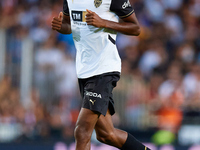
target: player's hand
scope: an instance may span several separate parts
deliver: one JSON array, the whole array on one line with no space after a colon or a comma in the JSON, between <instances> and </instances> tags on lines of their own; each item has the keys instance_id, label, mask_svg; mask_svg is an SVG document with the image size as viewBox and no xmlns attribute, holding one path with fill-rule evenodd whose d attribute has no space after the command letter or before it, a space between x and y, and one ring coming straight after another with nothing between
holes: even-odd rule
<instances>
[{"instance_id":1,"label":"player's hand","mask_svg":"<svg viewBox=\"0 0 200 150\"><path fill-rule=\"evenodd\" d=\"M53 19L51 23L51 26L53 30L55 30L60 31L62 26L62 24L63 12L60 12L58 16L59 17L53 17Z\"/></svg>"},{"instance_id":2,"label":"player's hand","mask_svg":"<svg viewBox=\"0 0 200 150\"><path fill-rule=\"evenodd\" d=\"M90 10L86 9L87 12L86 17L86 22L88 25L92 25L99 28L104 27L105 27L105 21L101 18L94 12L93 12Z\"/></svg>"}]
</instances>

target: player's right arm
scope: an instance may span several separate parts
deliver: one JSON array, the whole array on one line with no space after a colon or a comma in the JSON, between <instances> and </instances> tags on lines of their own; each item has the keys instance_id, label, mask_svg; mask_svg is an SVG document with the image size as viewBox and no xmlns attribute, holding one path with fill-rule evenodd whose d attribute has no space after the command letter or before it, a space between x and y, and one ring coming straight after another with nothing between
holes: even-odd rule
<instances>
[{"instance_id":1,"label":"player's right arm","mask_svg":"<svg viewBox=\"0 0 200 150\"><path fill-rule=\"evenodd\" d=\"M71 31L70 18L68 15L63 14L63 12L60 12L58 17L54 17L51 24L52 29L57 31L63 34L71 34Z\"/></svg>"}]
</instances>

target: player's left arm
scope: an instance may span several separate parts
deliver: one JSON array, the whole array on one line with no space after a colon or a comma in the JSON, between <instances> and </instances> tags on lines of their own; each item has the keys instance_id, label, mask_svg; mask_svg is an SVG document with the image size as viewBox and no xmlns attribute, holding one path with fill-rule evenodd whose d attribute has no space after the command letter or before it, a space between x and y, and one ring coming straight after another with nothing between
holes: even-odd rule
<instances>
[{"instance_id":1,"label":"player's left arm","mask_svg":"<svg viewBox=\"0 0 200 150\"><path fill-rule=\"evenodd\" d=\"M89 10L87 10L88 13L86 15L86 21L88 25L92 25L99 28L108 28L116 31L127 35L131 35L138 36L140 33L140 28L139 23L136 17L135 13L133 13L129 16L124 18L122 18L120 22L115 22L103 19L99 17L96 13Z\"/></svg>"}]
</instances>

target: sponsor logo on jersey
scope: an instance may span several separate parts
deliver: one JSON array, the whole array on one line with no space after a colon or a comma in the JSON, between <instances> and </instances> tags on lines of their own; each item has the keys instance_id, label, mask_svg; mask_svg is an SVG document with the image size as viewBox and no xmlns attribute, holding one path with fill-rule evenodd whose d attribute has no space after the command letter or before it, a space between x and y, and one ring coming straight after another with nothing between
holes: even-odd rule
<instances>
[{"instance_id":1,"label":"sponsor logo on jersey","mask_svg":"<svg viewBox=\"0 0 200 150\"><path fill-rule=\"evenodd\" d=\"M86 91L86 95L89 96L100 98L102 98L101 94L90 92Z\"/></svg>"},{"instance_id":2,"label":"sponsor logo on jersey","mask_svg":"<svg viewBox=\"0 0 200 150\"><path fill-rule=\"evenodd\" d=\"M90 98L90 102L92 103L93 106L94 104L96 101L97 100L92 101Z\"/></svg>"},{"instance_id":3,"label":"sponsor logo on jersey","mask_svg":"<svg viewBox=\"0 0 200 150\"><path fill-rule=\"evenodd\" d=\"M94 0L94 4L97 9L102 3L102 0Z\"/></svg>"},{"instance_id":4,"label":"sponsor logo on jersey","mask_svg":"<svg viewBox=\"0 0 200 150\"><path fill-rule=\"evenodd\" d=\"M85 11L76 11L72 10L71 13L73 21L84 22L86 22L85 16L87 12Z\"/></svg>"},{"instance_id":5,"label":"sponsor logo on jersey","mask_svg":"<svg viewBox=\"0 0 200 150\"><path fill-rule=\"evenodd\" d=\"M128 7L131 7L131 5L129 1L129 0L126 1L128 2L124 2L124 4L122 6L123 10L124 9Z\"/></svg>"}]
</instances>

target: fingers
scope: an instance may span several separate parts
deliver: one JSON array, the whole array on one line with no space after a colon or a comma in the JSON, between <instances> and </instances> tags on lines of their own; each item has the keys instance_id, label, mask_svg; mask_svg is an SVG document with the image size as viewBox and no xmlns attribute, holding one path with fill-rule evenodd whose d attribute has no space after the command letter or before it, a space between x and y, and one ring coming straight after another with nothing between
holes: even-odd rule
<instances>
[{"instance_id":1,"label":"fingers","mask_svg":"<svg viewBox=\"0 0 200 150\"><path fill-rule=\"evenodd\" d=\"M86 18L86 22L88 20L92 20L96 17L92 16L87 16Z\"/></svg>"},{"instance_id":2,"label":"fingers","mask_svg":"<svg viewBox=\"0 0 200 150\"><path fill-rule=\"evenodd\" d=\"M60 12L58 16L59 17L54 17L51 23L51 26L53 30L60 30L62 26L63 12Z\"/></svg>"},{"instance_id":3,"label":"fingers","mask_svg":"<svg viewBox=\"0 0 200 150\"><path fill-rule=\"evenodd\" d=\"M96 14L96 13L91 11L91 10L86 9L87 12L86 17L87 18L89 18L91 16L95 16Z\"/></svg>"},{"instance_id":4,"label":"fingers","mask_svg":"<svg viewBox=\"0 0 200 150\"><path fill-rule=\"evenodd\" d=\"M53 24L62 24L62 21L58 20L53 18L52 23Z\"/></svg>"},{"instance_id":5,"label":"fingers","mask_svg":"<svg viewBox=\"0 0 200 150\"><path fill-rule=\"evenodd\" d=\"M97 17L96 13L91 11L91 10L86 9L87 12L86 17L86 23L89 25L97 26L94 24L96 24L95 21L96 23Z\"/></svg>"},{"instance_id":6,"label":"fingers","mask_svg":"<svg viewBox=\"0 0 200 150\"><path fill-rule=\"evenodd\" d=\"M86 18L86 22L90 21L94 21L95 19L95 17L93 16L87 16Z\"/></svg>"},{"instance_id":7,"label":"fingers","mask_svg":"<svg viewBox=\"0 0 200 150\"><path fill-rule=\"evenodd\" d=\"M86 14L86 22L89 26L90 25L97 27L102 27L102 19L94 12L90 10L86 9L87 13Z\"/></svg>"},{"instance_id":8,"label":"fingers","mask_svg":"<svg viewBox=\"0 0 200 150\"><path fill-rule=\"evenodd\" d=\"M61 25L56 24L52 24L52 28L59 28L57 29L61 28Z\"/></svg>"},{"instance_id":9,"label":"fingers","mask_svg":"<svg viewBox=\"0 0 200 150\"><path fill-rule=\"evenodd\" d=\"M92 19L96 18L95 17L95 14L92 12L93 13L88 12L86 15L86 21Z\"/></svg>"},{"instance_id":10,"label":"fingers","mask_svg":"<svg viewBox=\"0 0 200 150\"><path fill-rule=\"evenodd\" d=\"M52 30L59 30L57 31L61 30L61 27L52 27Z\"/></svg>"},{"instance_id":11,"label":"fingers","mask_svg":"<svg viewBox=\"0 0 200 150\"><path fill-rule=\"evenodd\" d=\"M53 30L60 30L62 25L62 20L56 17L54 17L51 23L51 26Z\"/></svg>"},{"instance_id":12,"label":"fingers","mask_svg":"<svg viewBox=\"0 0 200 150\"><path fill-rule=\"evenodd\" d=\"M89 25L93 25L94 19L94 17L92 16L88 17L86 17L86 23Z\"/></svg>"},{"instance_id":13,"label":"fingers","mask_svg":"<svg viewBox=\"0 0 200 150\"><path fill-rule=\"evenodd\" d=\"M94 13L90 10L86 9L87 12L90 13Z\"/></svg>"},{"instance_id":14,"label":"fingers","mask_svg":"<svg viewBox=\"0 0 200 150\"><path fill-rule=\"evenodd\" d=\"M51 26L53 30L60 30L62 25L62 22L52 21Z\"/></svg>"},{"instance_id":15,"label":"fingers","mask_svg":"<svg viewBox=\"0 0 200 150\"><path fill-rule=\"evenodd\" d=\"M54 30L61 30L61 26L52 26L51 28Z\"/></svg>"},{"instance_id":16,"label":"fingers","mask_svg":"<svg viewBox=\"0 0 200 150\"><path fill-rule=\"evenodd\" d=\"M58 18L59 17L54 17L52 21L55 21L62 22L62 19Z\"/></svg>"},{"instance_id":17,"label":"fingers","mask_svg":"<svg viewBox=\"0 0 200 150\"><path fill-rule=\"evenodd\" d=\"M63 18L63 12L60 12L58 18L61 19Z\"/></svg>"},{"instance_id":18,"label":"fingers","mask_svg":"<svg viewBox=\"0 0 200 150\"><path fill-rule=\"evenodd\" d=\"M87 21L87 25L91 25L94 26L94 25L93 21L89 21L88 23Z\"/></svg>"}]
</instances>

